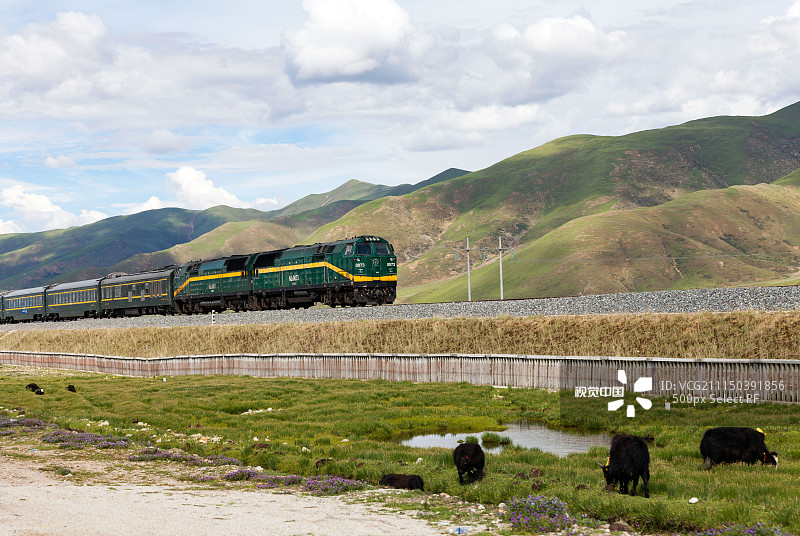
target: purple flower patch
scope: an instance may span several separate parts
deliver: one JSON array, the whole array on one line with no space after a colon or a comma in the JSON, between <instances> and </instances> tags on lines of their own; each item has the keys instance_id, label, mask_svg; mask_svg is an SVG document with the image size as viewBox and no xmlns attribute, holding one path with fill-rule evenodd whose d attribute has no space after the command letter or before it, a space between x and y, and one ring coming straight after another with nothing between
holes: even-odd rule
<instances>
[{"instance_id":1,"label":"purple flower patch","mask_svg":"<svg viewBox=\"0 0 800 536\"><path fill-rule=\"evenodd\" d=\"M336 476L325 475L314 477L307 479L303 482L303 490L310 493L315 496L334 495L362 489L366 487L367 483L359 480L352 480Z\"/></svg>"},{"instance_id":2,"label":"purple flower patch","mask_svg":"<svg viewBox=\"0 0 800 536\"><path fill-rule=\"evenodd\" d=\"M508 513L510 522L515 529L522 529L538 533L556 532L569 527L573 524L573 520L568 515L566 503L557 497L529 496L525 498L512 498L508 505Z\"/></svg>"},{"instance_id":3,"label":"purple flower patch","mask_svg":"<svg viewBox=\"0 0 800 536\"><path fill-rule=\"evenodd\" d=\"M794 536L793 534L777 527L767 525L763 523L749 526L743 525L724 525L720 527L692 533L692 536Z\"/></svg>"},{"instance_id":4,"label":"purple flower patch","mask_svg":"<svg viewBox=\"0 0 800 536\"><path fill-rule=\"evenodd\" d=\"M150 447L142 450L136 454L129 455L129 461L145 461L162 460L183 463L188 465L207 466L244 465L241 461L237 459L219 455L202 458L196 455L179 452L166 451L154 447Z\"/></svg>"},{"instance_id":5,"label":"purple flower patch","mask_svg":"<svg viewBox=\"0 0 800 536\"><path fill-rule=\"evenodd\" d=\"M100 449L119 448L127 448L130 444L128 438L121 438L113 436L105 436L100 434L85 432L68 431L59 429L51 432L41 438L42 441L48 443L57 443L59 448L64 449L81 449L87 446L93 446Z\"/></svg>"}]
</instances>

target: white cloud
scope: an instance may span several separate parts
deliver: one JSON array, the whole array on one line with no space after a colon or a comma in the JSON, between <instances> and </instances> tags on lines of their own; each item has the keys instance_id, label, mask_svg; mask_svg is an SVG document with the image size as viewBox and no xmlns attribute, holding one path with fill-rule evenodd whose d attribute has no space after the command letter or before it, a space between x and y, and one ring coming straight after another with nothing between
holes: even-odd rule
<instances>
[{"instance_id":1,"label":"white cloud","mask_svg":"<svg viewBox=\"0 0 800 536\"><path fill-rule=\"evenodd\" d=\"M409 15L393 0L304 0L303 6L308 18L300 29L285 31L282 40L285 54L293 67L299 80L322 80L355 77L388 66L402 68L398 58L405 55L412 29Z\"/></svg>"},{"instance_id":2,"label":"white cloud","mask_svg":"<svg viewBox=\"0 0 800 536\"><path fill-rule=\"evenodd\" d=\"M277 208L283 204L276 198L269 198L259 197L253 202L251 206L256 209L264 211L272 210Z\"/></svg>"},{"instance_id":3,"label":"white cloud","mask_svg":"<svg viewBox=\"0 0 800 536\"><path fill-rule=\"evenodd\" d=\"M45 165L48 167L60 169L61 168L67 168L76 167L77 165L71 158L63 155L55 158L51 157L47 157L45 160Z\"/></svg>"},{"instance_id":4,"label":"white cloud","mask_svg":"<svg viewBox=\"0 0 800 536\"><path fill-rule=\"evenodd\" d=\"M148 152L156 154L166 154L184 149L191 145L191 140L187 137L176 134L169 130L161 128L154 130L144 138L144 147Z\"/></svg>"},{"instance_id":5,"label":"white cloud","mask_svg":"<svg viewBox=\"0 0 800 536\"><path fill-rule=\"evenodd\" d=\"M29 25L16 34L0 35L0 117L20 119L74 120L92 126L91 132L119 128L152 130L144 144L153 152L174 150L183 146L175 135L167 139L164 123L184 126L212 123L241 125L296 111L303 105L293 92L278 49L260 51L216 47L175 34L123 36L110 34L98 16L71 12L57 14L53 22Z\"/></svg>"},{"instance_id":6,"label":"white cloud","mask_svg":"<svg viewBox=\"0 0 800 536\"><path fill-rule=\"evenodd\" d=\"M19 233L24 232L15 221L11 220L8 221L0 219L0 234L4 234Z\"/></svg>"},{"instance_id":7,"label":"white cloud","mask_svg":"<svg viewBox=\"0 0 800 536\"><path fill-rule=\"evenodd\" d=\"M154 210L164 208L168 206L163 202L156 196L151 196L146 202L130 207L127 211L128 214L134 214L149 210Z\"/></svg>"},{"instance_id":8,"label":"white cloud","mask_svg":"<svg viewBox=\"0 0 800 536\"><path fill-rule=\"evenodd\" d=\"M403 146L409 150L424 151L450 149L460 146L485 143L485 134L515 128L535 121L540 107L532 104L516 106L482 106L466 111L451 109L435 115L420 128L413 131L403 139Z\"/></svg>"},{"instance_id":9,"label":"white cloud","mask_svg":"<svg viewBox=\"0 0 800 536\"><path fill-rule=\"evenodd\" d=\"M175 193L180 206L192 209L205 209L213 206L224 205L235 207L241 207L248 206L233 194L222 188L215 187L212 181L206 178L206 173L190 167L181 167L175 172L165 174L170 181L169 186Z\"/></svg>"},{"instance_id":10,"label":"white cloud","mask_svg":"<svg viewBox=\"0 0 800 536\"><path fill-rule=\"evenodd\" d=\"M57 205L47 196L26 191L24 187L20 185L0 189L0 206L10 209L15 220L4 222L4 226L11 226L20 232L32 232L47 229L64 228L92 223L108 217L105 213L92 210L81 210L79 214L70 213Z\"/></svg>"}]
</instances>

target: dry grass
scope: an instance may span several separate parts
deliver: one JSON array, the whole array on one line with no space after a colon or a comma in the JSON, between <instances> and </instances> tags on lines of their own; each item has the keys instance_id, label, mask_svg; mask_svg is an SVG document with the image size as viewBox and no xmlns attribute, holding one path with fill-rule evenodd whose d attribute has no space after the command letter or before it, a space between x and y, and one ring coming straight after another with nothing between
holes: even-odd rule
<instances>
[{"instance_id":1,"label":"dry grass","mask_svg":"<svg viewBox=\"0 0 800 536\"><path fill-rule=\"evenodd\" d=\"M78 330L34 330L12 332L0 340L0 349L11 350L77 353L139 357L155 357L228 353L420 353L636 356L691 358L791 359L800 358L800 312L760 313L733 313L606 315L588 316L469 318L260 325Z\"/></svg>"}]
</instances>

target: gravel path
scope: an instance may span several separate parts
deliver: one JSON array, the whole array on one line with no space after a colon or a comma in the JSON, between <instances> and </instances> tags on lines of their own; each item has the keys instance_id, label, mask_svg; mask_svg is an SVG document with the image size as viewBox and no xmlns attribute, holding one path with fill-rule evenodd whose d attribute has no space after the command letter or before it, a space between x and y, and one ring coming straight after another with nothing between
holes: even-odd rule
<instances>
[{"instance_id":1,"label":"gravel path","mask_svg":"<svg viewBox=\"0 0 800 536\"><path fill-rule=\"evenodd\" d=\"M308 535L321 536L330 535L367 536L389 534L412 534L422 536L439 536L447 531L406 515L382 513L364 504L349 504L339 497L316 497L260 491L196 489L175 485L116 483L112 484L78 485L52 472L44 472L35 466L18 459L4 459L0 465L0 535L30 536L141 535L195 536L207 534L246 535L268 534L274 536Z\"/></svg>"},{"instance_id":2,"label":"gravel path","mask_svg":"<svg viewBox=\"0 0 800 536\"><path fill-rule=\"evenodd\" d=\"M343 308L317 307L305 310L268 311L216 314L198 315L150 316L134 318L82 320L61 322L2 325L0 331L28 329L79 329L189 326L217 324L247 324L291 322L295 323L395 319L411 319L445 317L473 317L600 314L721 312L747 310L765 311L800 310L800 288L793 286L782 287L758 287L626 293L557 298L394 305L377 307Z\"/></svg>"}]
</instances>

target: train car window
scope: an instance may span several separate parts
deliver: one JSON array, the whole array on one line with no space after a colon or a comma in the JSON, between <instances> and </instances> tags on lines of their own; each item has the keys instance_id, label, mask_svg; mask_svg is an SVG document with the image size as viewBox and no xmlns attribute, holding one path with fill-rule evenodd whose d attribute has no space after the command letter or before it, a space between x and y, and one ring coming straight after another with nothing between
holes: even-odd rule
<instances>
[{"instance_id":1,"label":"train car window","mask_svg":"<svg viewBox=\"0 0 800 536\"><path fill-rule=\"evenodd\" d=\"M351 256L352 254L353 248L353 244L347 244L344 254L346 256Z\"/></svg>"},{"instance_id":2,"label":"train car window","mask_svg":"<svg viewBox=\"0 0 800 536\"><path fill-rule=\"evenodd\" d=\"M379 242L375 243L375 251L376 255L390 255L391 253L388 244L385 242Z\"/></svg>"},{"instance_id":3,"label":"train car window","mask_svg":"<svg viewBox=\"0 0 800 536\"><path fill-rule=\"evenodd\" d=\"M370 243L362 242L356 245L355 255L368 255L372 254L372 248Z\"/></svg>"},{"instance_id":4,"label":"train car window","mask_svg":"<svg viewBox=\"0 0 800 536\"><path fill-rule=\"evenodd\" d=\"M334 250L336 246L334 245L328 245L325 249L325 253L332 253Z\"/></svg>"}]
</instances>

